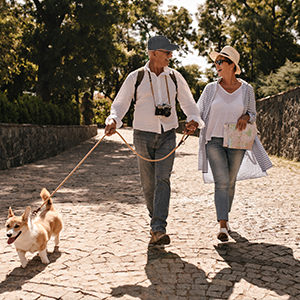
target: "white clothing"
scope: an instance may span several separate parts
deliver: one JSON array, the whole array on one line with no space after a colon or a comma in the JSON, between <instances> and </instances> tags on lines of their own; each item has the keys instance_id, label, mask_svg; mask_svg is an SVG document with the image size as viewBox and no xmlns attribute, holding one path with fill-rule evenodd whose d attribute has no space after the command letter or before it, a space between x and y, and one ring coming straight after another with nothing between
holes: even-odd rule
<instances>
[{"instance_id":1,"label":"white clothing","mask_svg":"<svg viewBox=\"0 0 300 300\"><path fill-rule=\"evenodd\" d=\"M161 127L166 131L173 129L178 127L178 118L176 112L176 102L175 98L176 94L176 87L173 81L169 75L171 71L175 73L178 87L178 93L177 97L181 107L187 118L187 122L194 120L199 124L199 128L203 128L204 124L199 115L195 100L194 99L187 83L181 74L177 71L168 67L165 67L163 72L158 76L149 70L149 63L148 61L144 68L145 71L143 79L137 89L137 93L133 124L133 128L144 131L161 134ZM123 125L122 120L129 108L134 95L135 85L137 79L138 71L137 69L129 74L119 91L113 102L110 115L106 120L106 125L110 119L114 119L116 122L116 127L119 128ZM158 104L168 103L167 84L168 86L171 105L171 115L168 117L155 115L155 106ZM155 100L156 102L154 103L148 72L150 72Z\"/></svg>"},{"instance_id":2,"label":"white clothing","mask_svg":"<svg viewBox=\"0 0 300 300\"><path fill-rule=\"evenodd\" d=\"M211 140L211 137L217 137L221 138L224 137L224 124L229 123L237 123L237 121L242 114L243 110L243 102L242 87L240 86L237 90L232 93L228 93L220 84L218 84L216 94L214 99L212 103L209 115L209 119L215 121L207 123L206 139L206 143Z\"/></svg>"}]
</instances>

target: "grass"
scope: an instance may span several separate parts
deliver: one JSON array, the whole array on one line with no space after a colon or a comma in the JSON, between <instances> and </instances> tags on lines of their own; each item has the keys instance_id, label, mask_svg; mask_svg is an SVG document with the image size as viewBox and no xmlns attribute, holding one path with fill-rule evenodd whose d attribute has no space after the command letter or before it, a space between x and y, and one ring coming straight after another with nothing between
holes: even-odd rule
<instances>
[{"instance_id":1,"label":"grass","mask_svg":"<svg viewBox=\"0 0 300 300\"><path fill-rule=\"evenodd\" d=\"M292 161L281 157L273 156L275 155L271 155L269 156L275 168L276 167L282 167L289 168L290 170L298 173L300 170L300 162L298 161Z\"/></svg>"}]
</instances>

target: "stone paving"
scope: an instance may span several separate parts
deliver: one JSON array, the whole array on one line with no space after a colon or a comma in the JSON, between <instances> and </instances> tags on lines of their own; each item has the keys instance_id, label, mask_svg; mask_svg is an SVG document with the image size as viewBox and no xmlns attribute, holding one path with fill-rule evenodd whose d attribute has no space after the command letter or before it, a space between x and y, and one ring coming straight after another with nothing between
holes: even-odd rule
<instances>
[{"instance_id":1,"label":"stone paving","mask_svg":"<svg viewBox=\"0 0 300 300\"><path fill-rule=\"evenodd\" d=\"M166 300L251 299L300 299L299 197L300 187L300 164L272 157L274 166L269 172L269 176L260 179L237 182L236 195L230 219L232 230L229 243L219 244L216 237L218 231L213 200L213 185L204 185L201 174L197 169L198 137L191 136L177 152L172 177L172 193L168 229L172 243L164 248L148 248L149 234L149 220L140 188L136 157L116 135L105 139L56 194L53 199L64 220L64 228L59 249L55 249L52 239L48 245L50 265L43 265L37 254L27 254L30 260L28 266L23 270L13 245L6 244L5 225L9 205L18 216L29 204L34 210L40 205L39 192L45 186L51 193L103 135L103 130L99 130L99 135L55 157L0 172L0 217L1 221L0 236L0 299L46 300L55 299L67 300L118 299ZM120 133L132 144L132 130L121 128Z\"/></svg>"}]
</instances>

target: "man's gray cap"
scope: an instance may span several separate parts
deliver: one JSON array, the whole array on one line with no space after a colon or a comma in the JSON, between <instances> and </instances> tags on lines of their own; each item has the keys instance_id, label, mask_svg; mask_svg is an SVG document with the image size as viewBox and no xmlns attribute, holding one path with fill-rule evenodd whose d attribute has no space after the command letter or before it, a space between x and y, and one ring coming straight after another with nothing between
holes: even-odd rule
<instances>
[{"instance_id":1,"label":"man's gray cap","mask_svg":"<svg viewBox=\"0 0 300 300\"><path fill-rule=\"evenodd\" d=\"M169 39L164 36L160 35L159 36L155 36L149 39L148 44L148 50L157 50L161 49L169 51L173 51L178 49L179 46L174 44L170 43Z\"/></svg>"}]
</instances>

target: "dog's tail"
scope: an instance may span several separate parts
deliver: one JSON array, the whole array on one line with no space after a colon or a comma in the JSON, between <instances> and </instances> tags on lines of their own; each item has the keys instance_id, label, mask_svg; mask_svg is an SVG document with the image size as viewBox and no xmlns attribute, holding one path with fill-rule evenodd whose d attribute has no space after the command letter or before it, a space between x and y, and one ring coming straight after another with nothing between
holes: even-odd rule
<instances>
[{"instance_id":1,"label":"dog's tail","mask_svg":"<svg viewBox=\"0 0 300 300\"><path fill-rule=\"evenodd\" d=\"M45 188L43 188L40 194L40 195L44 202L50 195L49 191ZM45 205L46 205L46 210L50 210L53 206L53 203L51 198L50 197Z\"/></svg>"}]
</instances>

